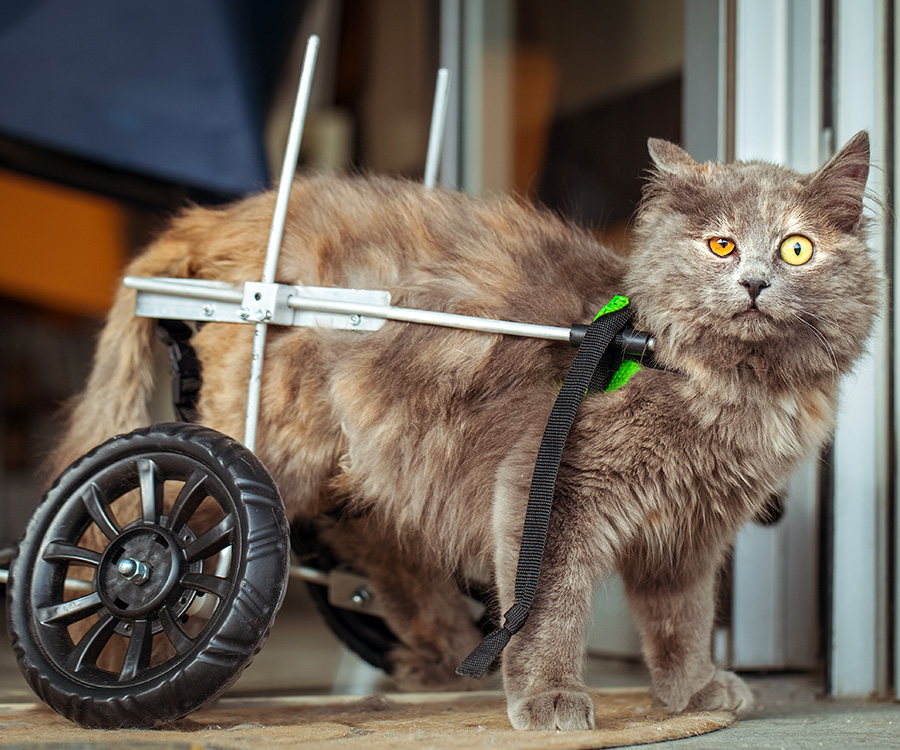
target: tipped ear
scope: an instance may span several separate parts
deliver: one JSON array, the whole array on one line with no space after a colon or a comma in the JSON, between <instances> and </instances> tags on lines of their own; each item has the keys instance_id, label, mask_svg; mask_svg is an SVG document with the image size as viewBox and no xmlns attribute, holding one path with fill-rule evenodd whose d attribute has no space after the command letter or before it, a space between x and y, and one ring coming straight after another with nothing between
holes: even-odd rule
<instances>
[{"instance_id":1,"label":"tipped ear","mask_svg":"<svg viewBox=\"0 0 900 750\"><path fill-rule=\"evenodd\" d=\"M696 169L699 165L687 152L678 145L662 139L650 138L648 142L648 151L655 166L662 172L674 174L680 174L686 171Z\"/></svg>"},{"instance_id":2,"label":"tipped ear","mask_svg":"<svg viewBox=\"0 0 900 750\"><path fill-rule=\"evenodd\" d=\"M833 157L821 168L811 176L810 188L813 192L812 197L829 215L836 225L844 231L850 231L856 226L862 216L864 195L870 162L869 137L867 131L860 131Z\"/></svg>"}]
</instances>

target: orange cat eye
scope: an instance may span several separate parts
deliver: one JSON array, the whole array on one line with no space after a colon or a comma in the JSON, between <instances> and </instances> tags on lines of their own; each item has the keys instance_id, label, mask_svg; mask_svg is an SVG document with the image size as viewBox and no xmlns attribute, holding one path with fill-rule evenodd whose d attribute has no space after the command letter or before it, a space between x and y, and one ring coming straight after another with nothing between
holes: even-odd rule
<instances>
[{"instance_id":1,"label":"orange cat eye","mask_svg":"<svg viewBox=\"0 0 900 750\"><path fill-rule=\"evenodd\" d=\"M725 257L731 254L735 248L734 242L725 238L715 238L708 240L708 246L712 252L721 257Z\"/></svg>"},{"instance_id":2,"label":"orange cat eye","mask_svg":"<svg viewBox=\"0 0 900 750\"><path fill-rule=\"evenodd\" d=\"M796 266L802 265L809 261L813 255L814 247L811 241L807 238L801 235L791 235L783 240L779 248L780 256L786 263Z\"/></svg>"}]
</instances>

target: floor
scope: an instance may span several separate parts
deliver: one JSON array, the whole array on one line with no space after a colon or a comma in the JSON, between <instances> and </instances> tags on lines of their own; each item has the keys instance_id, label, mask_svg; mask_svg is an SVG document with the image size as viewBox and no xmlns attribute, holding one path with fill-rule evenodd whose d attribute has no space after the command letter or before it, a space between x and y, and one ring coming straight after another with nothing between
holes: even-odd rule
<instances>
[{"instance_id":1,"label":"floor","mask_svg":"<svg viewBox=\"0 0 900 750\"><path fill-rule=\"evenodd\" d=\"M820 679L807 675L747 676L757 696L757 706L733 728L695 738L659 743L656 747L683 750L718 748L823 748L827 750L860 747L876 750L900 747L900 703L857 700L830 700L821 698ZM303 694L368 694L392 689L391 683L382 674L345 650L320 619L300 582L292 581L286 601L266 646L229 692L230 696L261 696ZM590 658L587 670L588 684L598 687L647 686L647 675L640 665L619 661ZM0 703L33 702L34 697L19 672L8 646L0 649ZM489 678L485 688L500 687L496 676Z\"/></svg>"}]
</instances>

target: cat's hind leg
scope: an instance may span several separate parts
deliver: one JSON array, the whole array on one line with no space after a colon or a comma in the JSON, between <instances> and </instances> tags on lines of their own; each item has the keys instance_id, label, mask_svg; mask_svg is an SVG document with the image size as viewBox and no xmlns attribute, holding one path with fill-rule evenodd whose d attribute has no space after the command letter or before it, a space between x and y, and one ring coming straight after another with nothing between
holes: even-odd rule
<instances>
[{"instance_id":1,"label":"cat's hind leg","mask_svg":"<svg viewBox=\"0 0 900 750\"><path fill-rule=\"evenodd\" d=\"M339 558L357 566L370 581L388 626L399 641L390 654L394 677L400 688L405 690L470 689L478 686L473 680L456 676L455 669L481 639L482 633L476 625L471 607L456 578L426 564L415 543L399 544L395 531L384 529L367 516L339 520L323 532L323 539Z\"/></svg>"}]
</instances>

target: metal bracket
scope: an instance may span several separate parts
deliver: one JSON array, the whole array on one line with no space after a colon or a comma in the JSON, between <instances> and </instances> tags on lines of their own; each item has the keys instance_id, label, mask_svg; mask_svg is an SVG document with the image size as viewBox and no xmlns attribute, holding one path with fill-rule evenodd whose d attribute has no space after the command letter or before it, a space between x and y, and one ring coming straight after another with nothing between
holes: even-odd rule
<instances>
[{"instance_id":1,"label":"metal bracket","mask_svg":"<svg viewBox=\"0 0 900 750\"><path fill-rule=\"evenodd\" d=\"M273 283L253 282L245 282L243 289L243 296L239 316L242 321L257 323L266 322L284 325L293 325L293 312L288 308L286 302L291 293L292 288Z\"/></svg>"},{"instance_id":2,"label":"metal bracket","mask_svg":"<svg viewBox=\"0 0 900 750\"><path fill-rule=\"evenodd\" d=\"M379 307L386 307L390 305L391 295L386 291L323 287L295 287L285 302L290 307L293 314L292 325L303 327L323 327L342 330L373 331L379 330L387 320L382 317L375 317L356 312L327 312L315 309L315 302L333 302L348 303L352 306L359 305L371 305Z\"/></svg>"},{"instance_id":3,"label":"metal bracket","mask_svg":"<svg viewBox=\"0 0 900 750\"><path fill-rule=\"evenodd\" d=\"M299 327L317 327L343 330L376 331L386 323L385 318L365 314L365 307L383 309L390 306L391 297L388 291L321 287L293 286L275 283L247 282L240 286L219 282L191 279L126 277L123 284L138 291L135 315L149 318L256 324L260 322Z\"/></svg>"},{"instance_id":4,"label":"metal bracket","mask_svg":"<svg viewBox=\"0 0 900 750\"><path fill-rule=\"evenodd\" d=\"M290 569L291 576L307 582L327 587L329 603L339 608L363 612L375 616L384 617L384 612L369 580L341 566L325 571L305 565L294 565Z\"/></svg>"},{"instance_id":5,"label":"metal bracket","mask_svg":"<svg viewBox=\"0 0 900 750\"><path fill-rule=\"evenodd\" d=\"M381 603L368 579L339 567L332 570L329 574L328 595L329 601L332 605L340 608L363 612L375 616L384 617L384 612L380 605Z\"/></svg>"},{"instance_id":6,"label":"metal bracket","mask_svg":"<svg viewBox=\"0 0 900 750\"><path fill-rule=\"evenodd\" d=\"M125 286L137 289L135 314L141 317L182 320L220 322L241 322L240 314L242 294L239 287L228 283L204 280L156 278L149 279L126 277L123 282Z\"/></svg>"}]
</instances>

